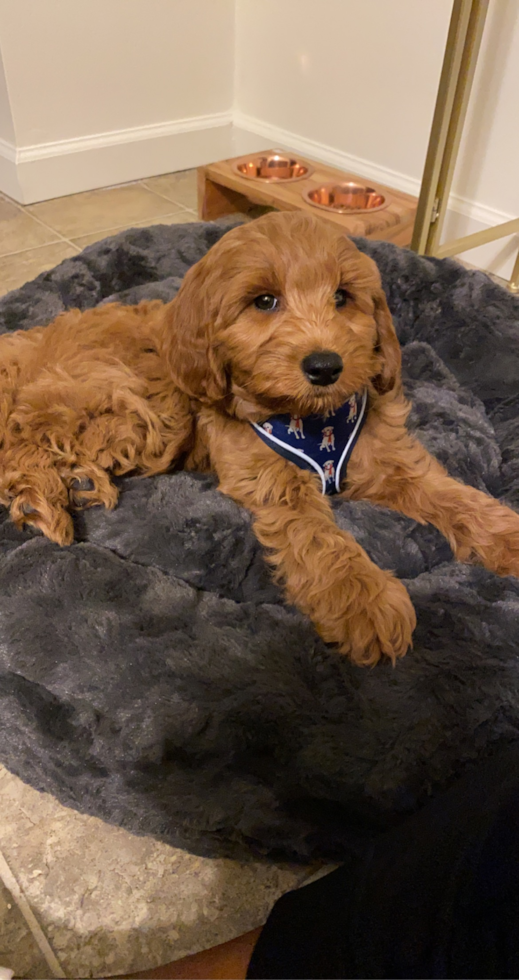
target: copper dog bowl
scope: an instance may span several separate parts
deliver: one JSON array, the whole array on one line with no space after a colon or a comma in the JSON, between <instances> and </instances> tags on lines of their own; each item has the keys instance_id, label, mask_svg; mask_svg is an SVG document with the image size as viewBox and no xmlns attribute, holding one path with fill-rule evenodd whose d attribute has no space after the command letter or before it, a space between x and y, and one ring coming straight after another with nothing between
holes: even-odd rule
<instances>
[{"instance_id":1,"label":"copper dog bowl","mask_svg":"<svg viewBox=\"0 0 519 980\"><path fill-rule=\"evenodd\" d=\"M303 195L309 204L322 209L339 213L370 213L386 207L390 201L389 197L369 185L350 181L338 183L329 183L309 190Z\"/></svg>"},{"instance_id":2,"label":"copper dog bowl","mask_svg":"<svg viewBox=\"0 0 519 980\"><path fill-rule=\"evenodd\" d=\"M233 171L243 177L264 182L286 182L300 180L309 176L314 171L308 164L300 162L297 158L290 154L279 151L271 151L242 158L234 162Z\"/></svg>"}]
</instances>

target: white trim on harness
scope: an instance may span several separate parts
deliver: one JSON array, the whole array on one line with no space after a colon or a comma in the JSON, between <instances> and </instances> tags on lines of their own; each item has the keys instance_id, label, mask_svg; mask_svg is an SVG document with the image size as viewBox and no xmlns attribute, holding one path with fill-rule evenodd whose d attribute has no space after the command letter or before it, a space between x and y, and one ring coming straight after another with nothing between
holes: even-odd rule
<instances>
[{"instance_id":1,"label":"white trim on harness","mask_svg":"<svg viewBox=\"0 0 519 980\"><path fill-rule=\"evenodd\" d=\"M326 480L322 469L315 460L305 454L302 450L298 450L297 448L290 446L268 432L261 426L254 422L253 421L252 426L270 441L275 443L291 453L305 459L318 473L321 479L323 496L326 494Z\"/></svg>"},{"instance_id":2,"label":"white trim on harness","mask_svg":"<svg viewBox=\"0 0 519 980\"><path fill-rule=\"evenodd\" d=\"M364 389L362 404L360 409L355 427L342 453L338 463L335 481L336 489L339 494L340 491L340 485L342 468L344 460L356 435L364 417L367 400L367 389Z\"/></svg>"}]
</instances>

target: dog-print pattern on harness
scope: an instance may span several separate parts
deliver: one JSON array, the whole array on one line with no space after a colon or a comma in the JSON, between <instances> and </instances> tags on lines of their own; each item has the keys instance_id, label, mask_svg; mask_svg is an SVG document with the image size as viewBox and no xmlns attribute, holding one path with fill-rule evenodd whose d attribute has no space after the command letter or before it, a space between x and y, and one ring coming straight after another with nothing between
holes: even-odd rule
<instances>
[{"instance_id":1,"label":"dog-print pattern on harness","mask_svg":"<svg viewBox=\"0 0 519 980\"><path fill-rule=\"evenodd\" d=\"M347 402L334 412L325 416L314 414L302 418L285 414L271 416L261 423L251 423L260 438L280 455L304 469L316 471L320 475L323 494L331 495L340 492L341 483L345 476L347 464L366 418L367 389L350 397Z\"/></svg>"}]
</instances>

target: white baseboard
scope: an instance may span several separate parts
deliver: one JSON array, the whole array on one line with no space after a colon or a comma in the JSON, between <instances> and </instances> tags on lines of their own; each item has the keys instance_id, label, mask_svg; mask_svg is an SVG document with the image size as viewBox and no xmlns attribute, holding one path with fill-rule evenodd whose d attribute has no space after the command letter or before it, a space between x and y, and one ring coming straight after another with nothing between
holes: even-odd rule
<instances>
[{"instance_id":1,"label":"white baseboard","mask_svg":"<svg viewBox=\"0 0 519 980\"><path fill-rule=\"evenodd\" d=\"M242 129L265 137L268 146L290 149L298 152L305 156L337 167L343 170L364 175L375 182L382 183L409 194L418 195L421 182L408 176L339 150L331 146L301 136L242 113L237 109L234 114L234 125Z\"/></svg>"},{"instance_id":2,"label":"white baseboard","mask_svg":"<svg viewBox=\"0 0 519 980\"><path fill-rule=\"evenodd\" d=\"M172 121L165 123L105 133L69 140L17 148L0 140L0 189L20 203L29 204L43 200L193 167L233 155L231 111L210 115Z\"/></svg>"},{"instance_id":3,"label":"white baseboard","mask_svg":"<svg viewBox=\"0 0 519 980\"><path fill-rule=\"evenodd\" d=\"M315 159L347 171L360 174L374 181L413 195L418 196L420 188L420 180L347 153L325 144L301 136L235 110L233 118L235 127L265 139L264 148L275 147L296 151L307 157ZM519 217L517 215L503 212L454 193L450 196L444 232L444 240L462 237ZM519 236L515 235L466 252L461 257L468 263L509 279L519 244ZM250 148L246 146L240 152L246 153Z\"/></svg>"}]
</instances>

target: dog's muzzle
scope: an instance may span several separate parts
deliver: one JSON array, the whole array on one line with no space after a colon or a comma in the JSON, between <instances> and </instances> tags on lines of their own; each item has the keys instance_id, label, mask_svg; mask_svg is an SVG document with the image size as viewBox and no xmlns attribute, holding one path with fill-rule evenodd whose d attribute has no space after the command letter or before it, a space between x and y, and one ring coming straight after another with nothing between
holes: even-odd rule
<instances>
[{"instance_id":1,"label":"dog's muzzle","mask_svg":"<svg viewBox=\"0 0 519 980\"><path fill-rule=\"evenodd\" d=\"M318 351L310 354L304 358L301 365L304 373L312 385L321 386L328 386L335 383L339 378L343 368L343 361L338 353L331 351Z\"/></svg>"}]
</instances>

